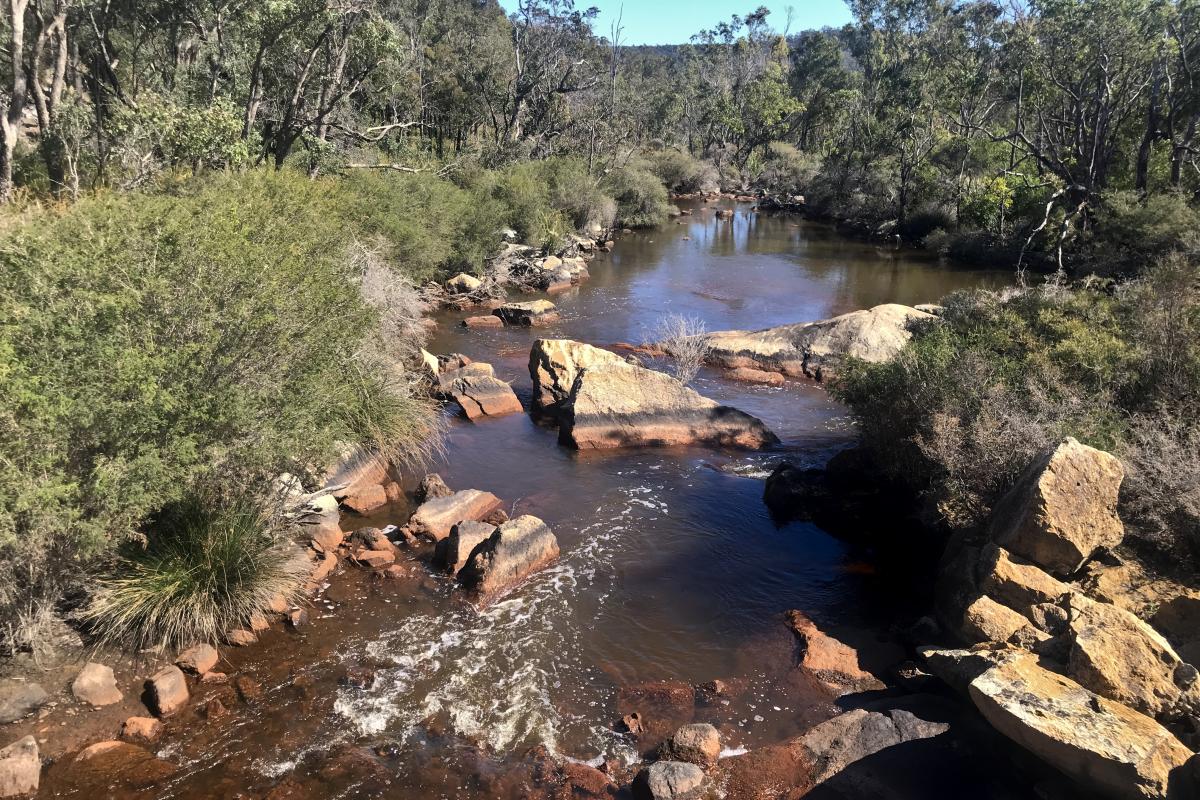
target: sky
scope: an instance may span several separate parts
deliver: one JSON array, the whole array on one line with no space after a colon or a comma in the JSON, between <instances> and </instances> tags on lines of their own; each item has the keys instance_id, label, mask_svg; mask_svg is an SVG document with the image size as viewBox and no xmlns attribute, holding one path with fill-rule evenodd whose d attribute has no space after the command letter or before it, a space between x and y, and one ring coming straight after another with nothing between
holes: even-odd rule
<instances>
[{"instance_id":1,"label":"sky","mask_svg":"<svg viewBox=\"0 0 1200 800\"><path fill-rule=\"evenodd\" d=\"M685 44L693 34L729 19L732 14L744 15L764 4L772 11L769 20L774 28L781 31L787 24L787 9L790 5L794 10L791 32L830 26L840 26L850 21L850 14L844 0L576 0L576 8L598 7L601 13L594 26L597 35L610 36L612 23L622 11L623 43L632 45L651 44ZM510 12L517 7L518 0L501 0L501 5Z\"/></svg>"}]
</instances>

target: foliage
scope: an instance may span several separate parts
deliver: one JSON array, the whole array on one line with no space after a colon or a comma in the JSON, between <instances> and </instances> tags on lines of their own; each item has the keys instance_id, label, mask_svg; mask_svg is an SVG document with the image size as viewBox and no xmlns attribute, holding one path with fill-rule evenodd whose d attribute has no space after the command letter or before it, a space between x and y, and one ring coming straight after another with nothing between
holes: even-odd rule
<instances>
[{"instance_id":1,"label":"foliage","mask_svg":"<svg viewBox=\"0 0 1200 800\"><path fill-rule=\"evenodd\" d=\"M1132 466L1126 501L1128 515L1149 525L1163 540L1197 534L1196 498L1183 484L1200 469L1200 452L1190 446L1198 434L1193 399L1200 388L1200 308L1195 263L1176 253L1161 260L1142 280L1114 294L1087 285L1073 290L1048 285L1041 289L961 293L948 297L942 320L919 327L912 342L895 361L883 364L851 363L832 384L833 392L853 409L863 440L889 474L928 494L947 523L957 527L978 524L1039 450L1069 434L1090 445L1118 453Z\"/></svg>"},{"instance_id":2,"label":"foliage","mask_svg":"<svg viewBox=\"0 0 1200 800\"><path fill-rule=\"evenodd\" d=\"M433 411L407 394L404 383L379 377L363 346L377 336L379 317L360 295L361 277L348 253L356 231L386 229L355 198L355 185L333 179L316 182L285 172L188 183L164 192L95 197L64 210L33 213L0 246L0 374L8 390L0 398L0 608L6 613L56 599L63 583L116 547L144 538L143 523L154 513L217 477L230 484L253 485L269 475L325 464L344 442L412 453L433 429Z\"/></svg>"},{"instance_id":3,"label":"foliage","mask_svg":"<svg viewBox=\"0 0 1200 800\"><path fill-rule=\"evenodd\" d=\"M632 228L656 226L666 221L669 208L668 195L661 181L651 172L640 164L631 164L615 171L607 176L606 182L617 203L616 225Z\"/></svg>"},{"instance_id":4,"label":"foliage","mask_svg":"<svg viewBox=\"0 0 1200 800\"><path fill-rule=\"evenodd\" d=\"M716 171L714 167L684 151L676 149L665 149L647 153L645 157L651 170L661 181L669 191L680 193L711 192L719 188Z\"/></svg>"},{"instance_id":5,"label":"foliage","mask_svg":"<svg viewBox=\"0 0 1200 800\"><path fill-rule=\"evenodd\" d=\"M275 597L290 602L298 595L311 566L301 549L272 527L274 522L254 498L188 495L168 505L147 525L147 544L132 543L122 548L114 568L99 580L83 617L99 642L136 650L154 646L182 648L198 642L216 642L229 631L246 626L252 615L267 609Z\"/></svg>"}]
</instances>

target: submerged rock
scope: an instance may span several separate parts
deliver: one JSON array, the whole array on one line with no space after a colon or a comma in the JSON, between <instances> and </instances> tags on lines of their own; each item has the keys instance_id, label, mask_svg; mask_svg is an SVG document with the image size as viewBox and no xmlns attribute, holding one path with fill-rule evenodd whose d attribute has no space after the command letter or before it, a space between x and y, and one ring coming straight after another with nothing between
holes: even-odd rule
<instances>
[{"instance_id":1,"label":"submerged rock","mask_svg":"<svg viewBox=\"0 0 1200 800\"><path fill-rule=\"evenodd\" d=\"M969 685L969 695L982 714L995 729L1079 783L1080 787L1107 798L1166 798L1173 773L1193 756L1169 731L1149 717L1097 695L1068 678L1045 669L1031 653L1015 653L973 679Z\"/></svg>"},{"instance_id":2,"label":"submerged rock","mask_svg":"<svg viewBox=\"0 0 1200 800\"><path fill-rule=\"evenodd\" d=\"M128 741L149 744L155 742L163 732L163 724L158 720L152 717L130 717L122 724L121 737Z\"/></svg>"},{"instance_id":3,"label":"submerged rock","mask_svg":"<svg viewBox=\"0 0 1200 800\"><path fill-rule=\"evenodd\" d=\"M549 564L559 556L559 549L556 537L547 525L536 517L525 515L507 522L495 529L489 537L474 548L466 564L458 575L463 585L490 600L524 580L527 576Z\"/></svg>"},{"instance_id":4,"label":"submerged rock","mask_svg":"<svg viewBox=\"0 0 1200 800\"><path fill-rule=\"evenodd\" d=\"M886 304L820 321L787 325L756 331L724 331L708 334L709 353L708 362L731 369L749 368L820 379L832 373L844 359L851 357L874 363L888 361L900 352L911 338L910 324L936 318L931 314L898 304Z\"/></svg>"},{"instance_id":5,"label":"submerged rock","mask_svg":"<svg viewBox=\"0 0 1200 800\"><path fill-rule=\"evenodd\" d=\"M85 788L103 785L112 792L109 796L118 797L123 795L123 791L143 790L157 785L175 771L173 766L157 758L154 754L142 747L126 742L113 740L96 743L82 750L69 765L67 782Z\"/></svg>"},{"instance_id":6,"label":"submerged rock","mask_svg":"<svg viewBox=\"0 0 1200 800\"><path fill-rule=\"evenodd\" d=\"M576 378L562 411L559 438L560 442L578 449L603 449L620 447L698 444L759 448L777 443L778 439L760 420L736 409L706 398L666 374L622 362L610 362L583 369Z\"/></svg>"},{"instance_id":7,"label":"submerged rock","mask_svg":"<svg viewBox=\"0 0 1200 800\"><path fill-rule=\"evenodd\" d=\"M1058 575L1067 575L1076 571L1101 547L1113 547L1123 539L1123 526L1117 514L1117 501L1124 474L1120 461L1111 455L1068 438L1054 449L1045 453L1031 465L1015 487L997 505L992 516L990 536L995 543Z\"/></svg>"},{"instance_id":8,"label":"submerged rock","mask_svg":"<svg viewBox=\"0 0 1200 800\"><path fill-rule=\"evenodd\" d=\"M502 506L500 499L491 493L470 489L460 491L448 496L428 500L416 510L409 522L409 529L414 535L423 536L439 541L446 538L455 524L465 520L479 521Z\"/></svg>"},{"instance_id":9,"label":"submerged rock","mask_svg":"<svg viewBox=\"0 0 1200 800\"><path fill-rule=\"evenodd\" d=\"M37 793L40 781L41 763L37 742L32 735L28 735L0 750L0 798L15 797Z\"/></svg>"},{"instance_id":10,"label":"submerged rock","mask_svg":"<svg viewBox=\"0 0 1200 800\"><path fill-rule=\"evenodd\" d=\"M747 367L740 367L727 371L726 378L741 382L779 386L784 384L784 376L778 372L773 372Z\"/></svg>"}]
</instances>

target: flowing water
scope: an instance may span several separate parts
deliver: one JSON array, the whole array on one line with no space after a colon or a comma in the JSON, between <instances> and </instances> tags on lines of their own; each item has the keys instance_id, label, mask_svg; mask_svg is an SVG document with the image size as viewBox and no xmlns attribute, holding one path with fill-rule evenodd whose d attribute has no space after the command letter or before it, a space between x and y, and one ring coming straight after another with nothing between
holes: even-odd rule
<instances>
[{"instance_id":1,"label":"flowing water","mask_svg":"<svg viewBox=\"0 0 1200 800\"><path fill-rule=\"evenodd\" d=\"M164 745L163 756L185 767L148 797L264 796L277 784L276 797L529 797L531 775L515 768L535 746L569 759L631 763L646 746L614 731L614 723L635 705L661 727L692 719L717 723L729 752L780 741L835 713L828 700L792 670L794 644L781 619L786 609L803 609L824 629L860 647L867 661L894 624L912 620L926 598L867 549L835 539L810 523L775 524L762 502L763 477L780 459L820 466L854 435L844 410L816 383L796 379L779 388L737 384L704 370L694 385L701 393L760 417L782 438L779 449L758 453L692 448L580 454L558 446L555 432L521 415L479 422L451 419L444 462L435 466L451 487L487 489L504 499L510 515L537 514L557 533L561 561L482 613L461 601L452 585L415 562L413 583L344 579L313 609L314 623L298 632L273 631L249 654L233 653L231 669L243 668L263 683L266 695L222 722L198 714ZM757 215L741 204L732 220L717 220L710 207L695 205L695 212L660 229L623 236L612 253L596 256L587 284L553 298L563 318L547 330L468 330L455 324L467 314L443 314L428 349L490 362L528 406L531 390L527 364L530 346L537 337L571 338L600 345L642 341L662 315L672 312L700 318L709 330L752 329L825 317L885 302L930 303L955 289L1008 283L1006 271L960 270L906 251L845 239L828 229L790 217ZM733 687L726 696L691 702L692 688L718 679ZM347 668L373 670L365 689L337 683ZM377 521L405 521L398 508Z\"/></svg>"}]
</instances>

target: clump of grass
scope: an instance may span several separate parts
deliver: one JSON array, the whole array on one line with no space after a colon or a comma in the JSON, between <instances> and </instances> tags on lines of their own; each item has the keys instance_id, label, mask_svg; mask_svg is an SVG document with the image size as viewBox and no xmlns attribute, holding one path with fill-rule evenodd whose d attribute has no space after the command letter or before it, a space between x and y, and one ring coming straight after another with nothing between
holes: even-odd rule
<instances>
[{"instance_id":1,"label":"clump of grass","mask_svg":"<svg viewBox=\"0 0 1200 800\"><path fill-rule=\"evenodd\" d=\"M690 384L696 377L710 350L706 328L702 320L677 314L671 314L660 319L649 338L649 343L673 359L671 374L684 385Z\"/></svg>"},{"instance_id":2,"label":"clump of grass","mask_svg":"<svg viewBox=\"0 0 1200 800\"><path fill-rule=\"evenodd\" d=\"M200 641L214 641L231 629L243 626L251 615L266 608L273 597L280 595L289 600L298 595L310 566L299 548L280 534L269 513L256 499L244 495L222 503L213 494L195 493L167 507L152 523L144 546L130 545L123 549L113 570L100 579L84 616L100 643L136 649L154 646L181 647Z\"/></svg>"}]
</instances>

